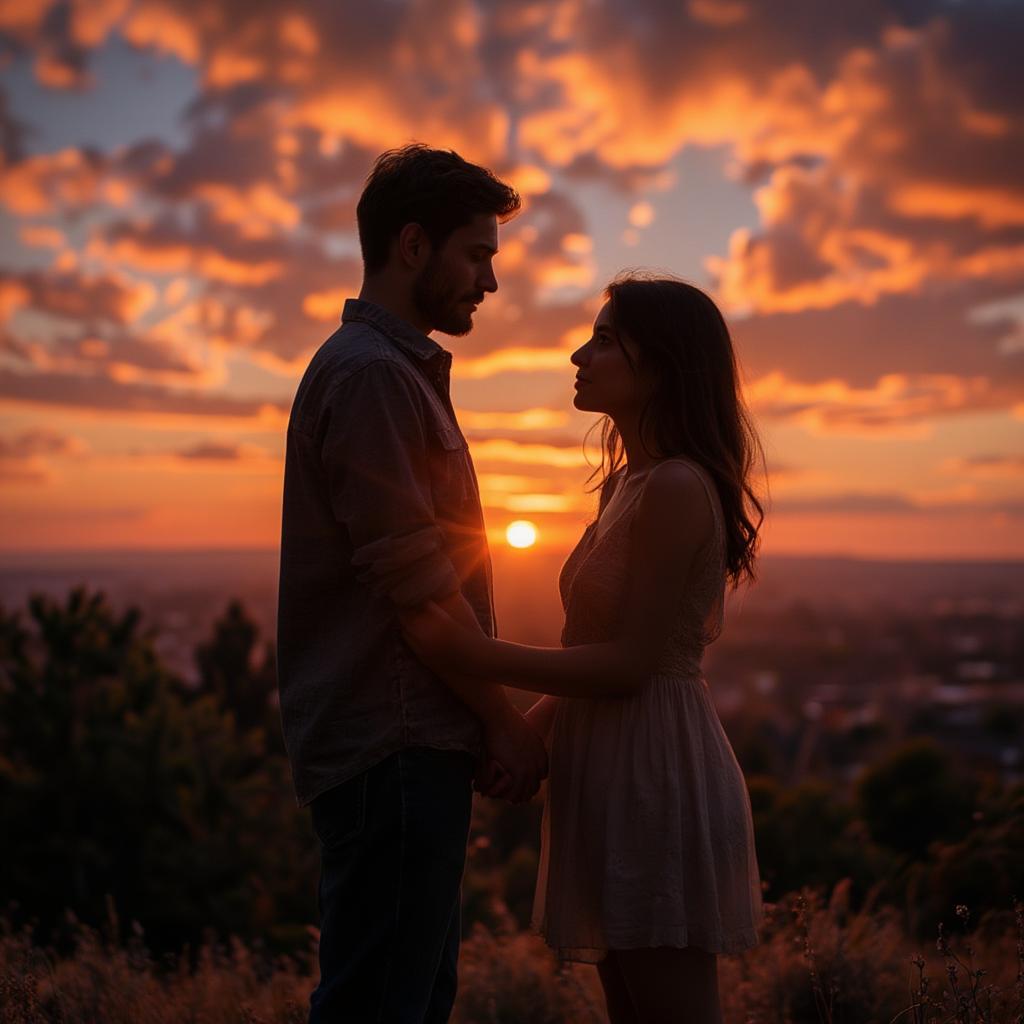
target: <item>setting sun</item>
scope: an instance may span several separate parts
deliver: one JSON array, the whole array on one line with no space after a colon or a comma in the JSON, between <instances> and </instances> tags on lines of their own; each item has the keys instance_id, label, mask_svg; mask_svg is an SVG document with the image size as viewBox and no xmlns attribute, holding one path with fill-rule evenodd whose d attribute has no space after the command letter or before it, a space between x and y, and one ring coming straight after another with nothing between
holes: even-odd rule
<instances>
[{"instance_id":1,"label":"setting sun","mask_svg":"<svg viewBox=\"0 0 1024 1024\"><path fill-rule=\"evenodd\" d=\"M516 548L526 548L532 546L537 540L537 529L533 523L525 520L518 520L509 524L506 530L506 538L509 545Z\"/></svg>"}]
</instances>

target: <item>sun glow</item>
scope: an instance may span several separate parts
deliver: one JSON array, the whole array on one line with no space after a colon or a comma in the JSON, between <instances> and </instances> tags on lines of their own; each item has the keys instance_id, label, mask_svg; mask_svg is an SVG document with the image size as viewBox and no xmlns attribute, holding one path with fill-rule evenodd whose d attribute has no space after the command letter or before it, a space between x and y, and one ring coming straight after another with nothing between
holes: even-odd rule
<instances>
[{"instance_id":1,"label":"sun glow","mask_svg":"<svg viewBox=\"0 0 1024 1024\"><path fill-rule=\"evenodd\" d=\"M509 545L515 548L529 548L537 541L537 529L533 523L525 520L518 520L509 524L506 530L506 538Z\"/></svg>"}]
</instances>

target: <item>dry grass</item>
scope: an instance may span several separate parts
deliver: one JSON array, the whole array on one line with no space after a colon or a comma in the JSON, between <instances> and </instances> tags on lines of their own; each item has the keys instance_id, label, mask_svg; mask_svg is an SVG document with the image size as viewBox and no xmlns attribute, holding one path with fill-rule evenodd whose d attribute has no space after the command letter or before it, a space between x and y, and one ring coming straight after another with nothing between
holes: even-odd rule
<instances>
[{"instance_id":1,"label":"dry grass","mask_svg":"<svg viewBox=\"0 0 1024 1024\"><path fill-rule=\"evenodd\" d=\"M312 984L309 967L284 958L262 964L242 943L235 941L226 948L206 944L199 952L193 968L186 953L175 960L156 965L138 936L124 945L115 944L94 929L79 925L76 929L75 951L61 959L32 945L27 932L5 932L0 940L0 1024L180 1024L302 1024L306 1019L306 1005Z\"/></svg>"},{"instance_id":2,"label":"dry grass","mask_svg":"<svg viewBox=\"0 0 1024 1024\"><path fill-rule=\"evenodd\" d=\"M839 885L827 902L814 893L802 893L771 909L761 945L740 956L721 959L720 972L725 1020L736 1024L1024 1024L1024 911L1019 904L1014 917L967 934L968 912L959 907L955 940L945 928L936 944L922 952L905 936L892 909L849 910L847 886ZM225 947L206 944L191 963L188 955L155 964L137 931L127 943L115 943L104 933L78 924L74 949L62 957L34 946L27 933L5 929L0 936L0 1024L180 1024L295 1024L305 1021L308 996L315 982L315 957L266 959L236 941ZM585 967L562 968L537 937L517 931L507 922L493 933L480 926L464 941L460 963L460 992L452 1024L601 1024L606 1020L596 972Z\"/></svg>"},{"instance_id":3,"label":"dry grass","mask_svg":"<svg viewBox=\"0 0 1024 1024\"><path fill-rule=\"evenodd\" d=\"M925 951L905 936L894 909L887 907L850 912L848 883L839 883L827 904L818 893L804 892L770 908L762 944L740 957L722 958L720 974L725 1017L730 1024L1024 1024L1024 910L1017 904L1014 921L953 941L945 932Z\"/></svg>"}]
</instances>

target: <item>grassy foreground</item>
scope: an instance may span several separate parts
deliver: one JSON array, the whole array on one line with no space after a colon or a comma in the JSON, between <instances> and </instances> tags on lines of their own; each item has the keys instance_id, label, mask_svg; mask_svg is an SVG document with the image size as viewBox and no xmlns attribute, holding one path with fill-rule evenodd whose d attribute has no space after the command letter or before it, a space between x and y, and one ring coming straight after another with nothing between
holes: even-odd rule
<instances>
[{"instance_id":1,"label":"grassy foreground","mask_svg":"<svg viewBox=\"0 0 1024 1024\"><path fill-rule=\"evenodd\" d=\"M952 1024L1021 1024L1024 1020L1024 907L990 914L975 928L966 907L957 907L951 917L956 927L942 930L936 942L922 950L906 937L891 909L849 911L847 886L840 884L826 901L816 893L804 892L770 908L761 946L738 956L720 958L720 981L727 1024L871 1024L945 1022ZM212 943L158 963L152 959L137 926L124 942L111 939L119 930L115 919L103 932L73 923L73 946L63 955L34 946L28 934L5 927L0 938L0 1024L179 1024L298 1024L305 1021L308 996L316 980L314 928L307 957L271 959L237 941L224 946ZM606 1021L599 984L594 969L575 965L562 969L538 937L507 927L492 932L478 925L463 942L455 1024L551 1024Z\"/></svg>"}]
</instances>

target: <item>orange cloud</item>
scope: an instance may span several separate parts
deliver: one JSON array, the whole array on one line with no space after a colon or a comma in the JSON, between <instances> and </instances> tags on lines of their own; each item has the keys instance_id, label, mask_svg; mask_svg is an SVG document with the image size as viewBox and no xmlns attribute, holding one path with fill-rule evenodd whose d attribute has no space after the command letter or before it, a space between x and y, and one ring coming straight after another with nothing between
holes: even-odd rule
<instances>
[{"instance_id":1,"label":"orange cloud","mask_svg":"<svg viewBox=\"0 0 1024 1024\"><path fill-rule=\"evenodd\" d=\"M697 21L719 28L729 28L746 20L750 13L749 5L741 0L687 0L687 9L692 18Z\"/></svg>"},{"instance_id":2,"label":"orange cloud","mask_svg":"<svg viewBox=\"0 0 1024 1024\"><path fill-rule=\"evenodd\" d=\"M60 433L48 428L34 428L6 437L0 435L0 480L6 484L25 485L47 484L55 479L52 458L80 458L88 453L88 447L82 439Z\"/></svg>"},{"instance_id":3,"label":"orange cloud","mask_svg":"<svg viewBox=\"0 0 1024 1024\"><path fill-rule=\"evenodd\" d=\"M78 373L60 372L16 372L0 367L0 404L40 410L44 415L56 408L72 411L79 415L125 419L139 427L182 429L182 424L192 421L208 429L215 425L222 425L236 429L244 423L251 430L281 431L287 425L289 402L256 398L240 398L225 394L211 394L143 382L123 382L107 376L84 377Z\"/></svg>"},{"instance_id":4,"label":"orange cloud","mask_svg":"<svg viewBox=\"0 0 1024 1024\"><path fill-rule=\"evenodd\" d=\"M88 322L100 319L128 325L136 321L153 306L157 296L154 286L146 281L133 280L120 273L92 274L59 272L28 272L21 278L30 290L32 304L36 309L81 322Z\"/></svg>"},{"instance_id":5,"label":"orange cloud","mask_svg":"<svg viewBox=\"0 0 1024 1024\"><path fill-rule=\"evenodd\" d=\"M506 463L565 468L578 468L588 466L581 447L559 447L551 445L522 442L505 439L486 439L473 442L472 452L475 463L482 465L502 464Z\"/></svg>"},{"instance_id":6,"label":"orange cloud","mask_svg":"<svg viewBox=\"0 0 1024 1024\"><path fill-rule=\"evenodd\" d=\"M112 30L121 20L131 7L131 0L78 0L70 4L71 35L80 46L88 48L97 46L104 42Z\"/></svg>"},{"instance_id":7,"label":"orange cloud","mask_svg":"<svg viewBox=\"0 0 1024 1024\"><path fill-rule=\"evenodd\" d=\"M529 372L543 370L566 370L570 365L569 358L578 346L545 349L539 348L507 347L479 357L461 357L454 363L453 376L458 379L480 379L507 372Z\"/></svg>"},{"instance_id":8,"label":"orange cloud","mask_svg":"<svg viewBox=\"0 0 1024 1024\"><path fill-rule=\"evenodd\" d=\"M969 457L952 458L944 460L941 467L944 472L959 475L967 474L973 477L988 479L1021 480L1024 476L1024 456L1014 455L978 455Z\"/></svg>"},{"instance_id":9,"label":"orange cloud","mask_svg":"<svg viewBox=\"0 0 1024 1024\"><path fill-rule=\"evenodd\" d=\"M537 493L509 494L500 499L491 499L489 506L520 514L584 511L589 502L563 494Z\"/></svg>"},{"instance_id":10,"label":"orange cloud","mask_svg":"<svg viewBox=\"0 0 1024 1024\"><path fill-rule=\"evenodd\" d=\"M0 459L24 459L39 455L83 455L89 447L79 438L63 434L48 428L33 428L9 437L0 436Z\"/></svg>"},{"instance_id":11,"label":"orange cloud","mask_svg":"<svg viewBox=\"0 0 1024 1024\"><path fill-rule=\"evenodd\" d=\"M790 419L802 424L813 433L884 439L893 437L922 438L930 436L934 417L984 408L1000 407L1006 400L985 377L965 378L949 375L918 375L890 374L882 376L872 388L856 388L839 379L807 383L791 380L784 373L772 372L748 384L744 391L753 411L766 417Z\"/></svg>"},{"instance_id":12,"label":"orange cloud","mask_svg":"<svg viewBox=\"0 0 1024 1024\"><path fill-rule=\"evenodd\" d=\"M653 206L648 202L642 201L633 205L629 212L629 221L630 225L636 228L643 228L649 226L655 220L655 212Z\"/></svg>"},{"instance_id":13,"label":"orange cloud","mask_svg":"<svg viewBox=\"0 0 1024 1024\"><path fill-rule=\"evenodd\" d=\"M90 242L86 253L91 257L163 274L175 274L192 271L207 279L237 285L263 285L281 275L284 268L280 261L274 260L245 261L232 258L210 247L201 245L191 246L184 242L143 240L125 236L109 241L96 237Z\"/></svg>"},{"instance_id":14,"label":"orange cloud","mask_svg":"<svg viewBox=\"0 0 1024 1024\"><path fill-rule=\"evenodd\" d=\"M51 5L51 0L0 0L0 28L16 34L26 33L38 29Z\"/></svg>"},{"instance_id":15,"label":"orange cloud","mask_svg":"<svg viewBox=\"0 0 1024 1024\"><path fill-rule=\"evenodd\" d=\"M267 182L259 182L244 188L238 188L222 183L206 182L196 186L195 195L210 204L216 219L239 228L243 238L260 238L272 236L277 229L294 227L300 221L300 212L298 207L279 193Z\"/></svg>"},{"instance_id":16,"label":"orange cloud","mask_svg":"<svg viewBox=\"0 0 1024 1024\"><path fill-rule=\"evenodd\" d=\"M494 412L474 410L459 410L458 415L461 425L468 430L508 430L523 431L546 430L563 426L568 422L569 416L567 411L542 408L533 408L514 412Z\"/></svg>"},{"instance_id":17,"label":"orange cloud","mask_svg":"<svg viewBox=\"0 0 1024 1024\"><path fill-rule=\"evenodd\" d=\"M344 287L308 294L303 300L302 307L304 313L313 319L324 322L338 322L346 299L352 294L351 289Z\"/></svg>"},{"instance_id":18,"label":"orange cloud","mask_svg":"<svg viewBox=\"0 0 1024 1024\"><path fill-rule=\"evenodd\" d=\"M911 182L897 187L889 194L888 203L896 212L913 217L931 217L947 220L963 218L973 218L986 228L994 228L1024 225L1024 191L1007 188L982 188L945 183Z\"/></svg>"},{"instance_id":19,"label":"orange cloud","mask_svg":"<svg viewBox=\"0 0 1024 1024\"><path fill-rule=\"evenodd\" d=\"M192 17L190 11L175 9L180 5L162 0L139 0L121 27L121 32L129 43L141 48L151 48L177 57L185 63L197 64L200 54L201 21Z\"/></svg>"},{"instance_id":20,"label":"orange cloud","mask_svg":"<svg viewBox=\"0 0 1024 1024\"><path fill-rule=\"evenodd\" d=\"M102 161L86 154L78 148L69 147L53 153L34 155L0 168L0 201L12 212L21 215L36 215L54 212L59 209L79 209L95 203L100 196L103 169Z\"/></svg>"},{"instance_id":21,"label":"orange cloud","mask_svg":"<svg viewBox=\"0 0 1024 1024\"><path fill-rule=\"evenodd\" d=\"M25 244L33 247L56 248L61 248L66 245L66 239L64 233L55 227L47 225L37 225L25 224L19 229L19 236Z\"/></svg>"},{"instance_id":22,"label":"orange cloud","mask_svg":"<svg viewBox=\"0 0 1024 1024\"><path fill-rule=\"evenodd\" d=\"M30 299L29 289L18 279L0 278L0 323L6 323L16 310L26 305Z\"/></svg>"},{"instance_id":23,"label":"orange cloud","mask_svg":"<svg viewBox=\"0 0 1024 1024\"><path fill-rule=\"evenodd\" d=\"M827 168L807 169L787 167L779 169L755 195L764 227L759 233L742 228L733 233L726 258L709 257L705 263L716 278L718 294L731 309L772 313L827 308L851 301L871 305L884 295L913 292L935 282L1024 275L1024 243L989 244L981 237L966 243L956 238L930 235L919 240L899 226L865 223L859 212L864 202L864 190L854 182L843 181Z\"/></svg>"}]
</instances>

